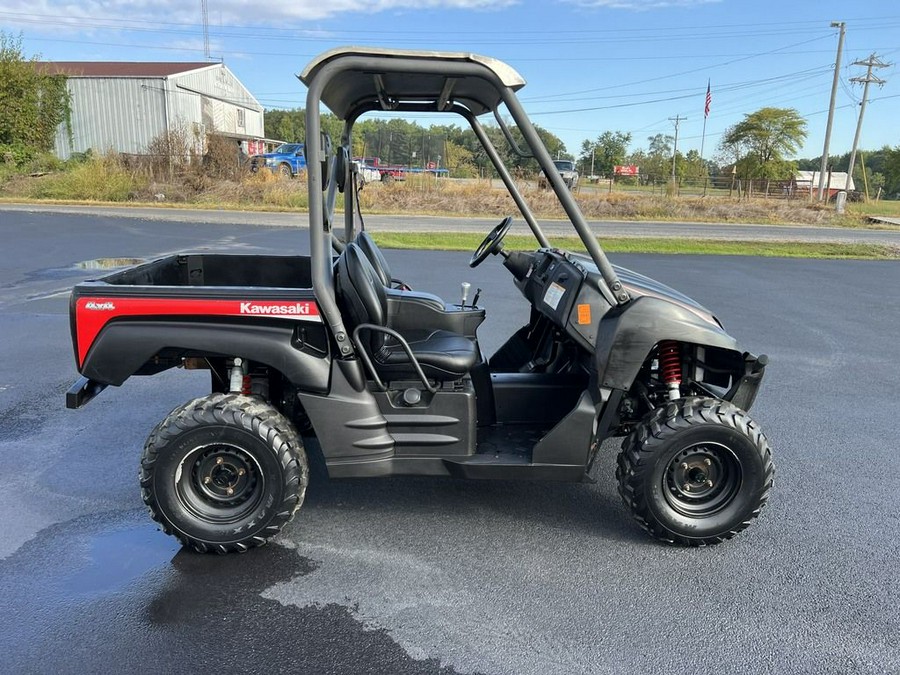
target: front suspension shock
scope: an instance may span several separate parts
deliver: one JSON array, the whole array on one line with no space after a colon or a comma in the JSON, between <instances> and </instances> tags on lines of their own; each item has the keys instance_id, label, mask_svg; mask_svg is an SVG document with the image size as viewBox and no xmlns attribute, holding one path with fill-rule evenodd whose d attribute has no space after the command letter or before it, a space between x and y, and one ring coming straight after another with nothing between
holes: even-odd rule
<instances>
[{"instance_id":1,"label":"front suspension shock","mask_svg":"<svg viewBox=\"0 0 900 675\"><path fill-rule=\"evenodd\" d=\"M668 394L669 400L676 400L681 397L680 387L682 380L681 352L679 343L672 340L664 340L659 343L659 366L662 379L668 390Z\"/></svg>"}]
</instances>

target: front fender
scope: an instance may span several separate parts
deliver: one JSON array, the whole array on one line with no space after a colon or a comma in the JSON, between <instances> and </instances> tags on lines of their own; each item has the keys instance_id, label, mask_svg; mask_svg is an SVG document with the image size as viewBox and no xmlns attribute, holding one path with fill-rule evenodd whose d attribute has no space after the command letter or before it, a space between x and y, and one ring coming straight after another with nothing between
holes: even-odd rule
<instances>
[{"instance_id":1,"label":"front fender","mask_svg":"<svg viewBox=\"0 0 900 675\"><path fill-rule=\"evenodd\" d=\"M602 318L599 324L594 359L601 386L628 391L652 348L661 340L672 340L725 349L741 354L738 343L719 326L710 322L686 307L660 298L645 296L636 299L617 312L610 312Z\"/></svg>"}]
</instances>

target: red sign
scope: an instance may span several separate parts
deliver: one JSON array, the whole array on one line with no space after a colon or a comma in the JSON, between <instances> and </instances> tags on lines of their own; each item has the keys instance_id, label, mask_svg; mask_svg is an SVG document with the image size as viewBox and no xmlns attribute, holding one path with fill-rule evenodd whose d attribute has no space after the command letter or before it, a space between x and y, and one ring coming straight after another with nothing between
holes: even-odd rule
<instances>
[{"instance_id":1,"label":"red sign","mask_svg":"<svg viewBox=\"0 0 900 675\"><path fill-rule=\"evenodd\" d=\"M614 174L624 176L635 176L639 174L639 167L635 165L614 165Z\"/></svg>"},{"instance_id":2,"label":"red sign","mask_svg":"<svg viewBox=\"0 0 900 675\"><path fill-rule=\"evenodd\" d=\"M435 162L428 162L427 165L427 170L434 170L437 168Z\"/></svg>"}]
</instances>

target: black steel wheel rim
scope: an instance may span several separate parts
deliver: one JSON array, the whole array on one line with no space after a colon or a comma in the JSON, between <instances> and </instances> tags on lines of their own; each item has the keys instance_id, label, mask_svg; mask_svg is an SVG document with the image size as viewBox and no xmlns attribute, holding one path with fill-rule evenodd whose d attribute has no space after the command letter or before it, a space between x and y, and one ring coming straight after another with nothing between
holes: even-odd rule
<instances>
[{"instance_id":1,"label":"black steel wheel rim","mask_svg":"<svg viewBox=\"0 0 900 675\"><path fill-rule=\"evenodd\" d=\"M736 454L725 445L713 442L704 442L686 446L676 453L667 465L663 478L662 492L668 505L682 516L701 518L711 516L721 511L731 504L740 491L743 478L742 465Z\"/></svg>"},{"instance_id":2,"label":"black steel wheel rim","mask_svg":"<svg viewBox=\"0 0 900 675\"><path fill-rule=\"evenodd\" d=\"M187 454L175 474L175 491L181 505L195 517L210 523L227 524L238 522L254 511L259 505L265 490L265 478L258 462L255 457L238 446L226 443L216 443L197 447Z\"/></svg>"}]
</instances>

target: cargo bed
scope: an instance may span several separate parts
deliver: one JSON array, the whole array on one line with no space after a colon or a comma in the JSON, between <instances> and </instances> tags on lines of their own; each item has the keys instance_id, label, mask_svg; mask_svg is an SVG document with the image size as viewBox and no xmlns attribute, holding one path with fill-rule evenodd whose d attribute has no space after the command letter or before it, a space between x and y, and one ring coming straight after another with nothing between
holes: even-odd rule
<instances>
[{"instance_id":1,"label":"cargo bed","mask_svg":"<svg viewBox=\"0 0 900 675\"><path fill-rule=\"evenodd\" d=\"M277 361L289 376L312 378L314 389L327 388L327 365L310 374L307 359L293 357L305 353L327 358L329 347L311 286L310 257L299 256L203 254L177 254L134 266L74 286L70 303L71 326L79 372L94 383L119 385L132 375L152 374L179 364L196 353L210 354L220 342L223 356L232 354L237 345L247 347L241 353L254 355L263 362Z\"/></svg>"}]
</instances>

